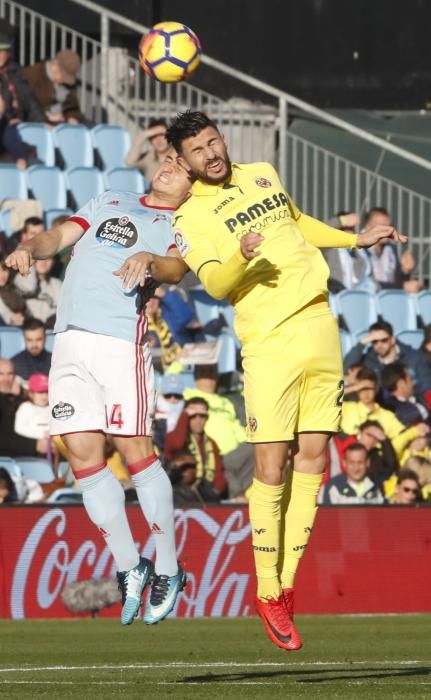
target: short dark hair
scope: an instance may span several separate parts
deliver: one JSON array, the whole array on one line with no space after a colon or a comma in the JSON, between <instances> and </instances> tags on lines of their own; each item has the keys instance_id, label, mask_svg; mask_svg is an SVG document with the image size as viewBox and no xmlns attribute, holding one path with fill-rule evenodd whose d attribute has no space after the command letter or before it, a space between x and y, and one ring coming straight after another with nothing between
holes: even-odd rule
<instances>
[{"instance_id":1,"label":"short dark hair","mask_svg":"<svg viewBox=\"0 0 431 700\"><path fill-rule=\"evenodd\" d=\"M46 327L44 323L39 319L30 317L32 318L30 318L26 319L23 324L22 328L24 332L30 330L30 331L40 329L44 329L42 330L46 331Z\"/></svg>"},{"instance_id":2,"label":"short dark hair","mask_svg":"<svg viewBox=\"0 0 431 700\"><path fill-rule=\"evenodd\" d=\"M165 126L167 129L167 121L163 118L151 118L148 123L148 128L151 128L157 126Z\"/></svg>"},{"instance_id":3,"label":"short dark hair","mask_svg":"<svg viewBox=\"0 0 431 700\"><path fill-rule=\"evenodd\" d=\"M356 376L357 381L358 380L368 380L372 381L378 385L378 381L377 376L374 370L368 367L364 366L358 372Z\"/></svg>"},{"instance_id":4,"label":"short dark hair","mask_svg":"<svg viewBox=\"0 0 431 700\"><path fill-rule=\"evenodd\" d=\"M43 220L39 217L33 216L26 218L24 222L23 229L21 230L26 231L29 225L36 226L43 224L42 225L44 224Z\"/></svg>"},{"instance_id":5,"label":"short dark hair","mask_svg":"<svg viewBox=\"0 0 431 700\"><path fill-rule=\"evenodd\" d=\"M203 379L203 378L207 379L211 379L218 380L219 377L218 366L215 362L214 364L207 364L195 365L194 376L195 380Z\"/></svg>"},{"instance_id":6,"label":"short dark hair","mask_svg":"<svg viewBox=\"0 0 431 700\"><path fill-rule=\"evenodd\" d=\"M395 391L397 386L398 381L405 378L406 373L408 369L406 365L400 362L395 362L385 366L382 370L381 375L381 383L384 388L391 393Z\"/></svg>"},{"instance_id":7,"label":"short dark hair","mask_svg":"<svg viewBox=\"0 0 431 700\"><path fill-rule=\"evenodd\" d=\"M182 142L186 139L197 135L207 127L213 127L218 131L217 124L204 113L200 111L194 111L188 110L178 114L167 130L166 136L167 140L175 149L177 153L181 153L182 147Z\"/></svg>"},{"instance_id":8,"label":"short dark hair","mask_svg":"<svg viewBox=\"0 0 431 700\"><path fill-rule=\"evenodd\" d=\"M382 320L381 320L374 323L369 327L369 331L380 330L386 331L390 336L393 336L393 327L389 322Z\"/></svg>"},{"instance_id":9,"label":"short dark hair","mask_svg":"<svg viewBox=\"0 0 431 700\"><path fill-rule=\"evenodd\" d=\"M209 410L209 405L207 401L203 398L199 396L195 396L190 398L185 402L184 407L185 408L192 404L197 404L197 403L205 405L205 406L208 412Z\"/></svg>"},{"instance_id":10,"label":"short dark hair","mask_svg":"<svg viewBox=\"0 0 431 700\"><path fill-rule=\"evenodd\" d=\"M419 487L419 478L416 472L411 469L407 468L403 468L398 472L397 483L398 484L399 484L403 481L409 479L414 480L418 485Z\"/></svg>"},{"instance_id":11,"label":"short dark hair","mask_svg":"<svg viewBox=\"0 0 431 700\"><path fill-rule=\"evenodd\" d=\"M359 431L365 430L366 429L370 427L375 427L381 430L383 430L382 426L378 421L374 420L367 420L365 421L359 425Z\"/></svg>"},{"instance_id":12,"label":"short dark hair","mask_svg":"<svg viewBox=\"0 0 431 700\"><path fill-rule=\"evenodd\" d=\"M355 452L364 451L368 457L368 451L366 447L362 444L358 442L357 442L350 445L345 449L344 453L344 457L346 456L348 452Z\"/></svg>"},{"instance_id":13,"label":"short dark hair","mask_svg":"<svg viewBox=\"0 0 431 700\"><path fill-rule=\"evenodd\" d=\"M367 211L364 218L364 225L366 225L374 214L381 214L390 217L390 215L387 209L383 207L374 207Z\"/></svg>"}]
</instances>

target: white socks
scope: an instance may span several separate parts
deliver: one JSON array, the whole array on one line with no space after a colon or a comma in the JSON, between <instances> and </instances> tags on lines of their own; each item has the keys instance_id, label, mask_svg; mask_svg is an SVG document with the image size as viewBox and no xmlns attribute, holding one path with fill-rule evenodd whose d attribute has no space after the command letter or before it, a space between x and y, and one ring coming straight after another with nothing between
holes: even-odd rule
<instances>
[{"instance_id":1,"label":"white socks","mask_svg":"<svg viewBox=\"0 0 431 700\"><path fill-rule=\"evenodd\" d=\"M138 497L141 508L155 538L156 558L155 568L157 574L172 576L176 575L178 571L178 565L176 557L174 515L172 485L157 456L153 455L128 466Z\"/></svg>"},{"instance_id":2,"label":"white socks","mask_svg":"<svg viewBox=\"0 0 431 700\"><path fill-rule=\"evenodd\" d=\"M135 545L128 521L125 508L125 496L123 488L105 463L98 465L76 472L75 475L82 490L84 506L91 520L101 531L112 554L119 571L127 571L139 564L139 553Z\"/></svg>"}]
</instances>

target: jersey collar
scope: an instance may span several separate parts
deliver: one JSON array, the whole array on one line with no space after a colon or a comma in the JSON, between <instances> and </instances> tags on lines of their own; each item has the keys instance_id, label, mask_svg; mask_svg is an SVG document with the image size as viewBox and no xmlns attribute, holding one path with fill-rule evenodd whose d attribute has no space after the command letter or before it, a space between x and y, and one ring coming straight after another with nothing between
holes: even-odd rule
<instances>
[{"instance_id":1,"label":"jersey collar","mask_svg":"<svg viewBox=\"0 0 431 700\"><path fill-rule=\"evenodd\" d=\"M141 205L145 206L145 207L154 209L161 210L175 211L175 207L164 206L160 206L152 204L149 204L145 195L141 197L139 201L140 201Z\"/></svg>"},{"instance_id":2,"label":"jersey collar","mask_svg":"<svg viewBox=\"0 0 431 700\"><path fill-rule=\"evenodd\" d=\"M205 183L197 179L192 186L192 195L201 196L214 196L224 189L229 190L229 185L236 186L237 184L237 177L238 173L241 169L240 165L236 163L232 163L232 174L230 178L224 182L216 185Z\"/></svg>"}]
</instances>

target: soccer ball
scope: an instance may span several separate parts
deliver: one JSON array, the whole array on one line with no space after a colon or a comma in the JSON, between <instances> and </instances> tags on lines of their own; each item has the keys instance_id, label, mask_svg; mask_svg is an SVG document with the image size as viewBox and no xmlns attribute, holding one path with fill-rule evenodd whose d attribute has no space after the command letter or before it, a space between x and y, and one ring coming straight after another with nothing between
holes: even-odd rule
<instances>
[{"instance_id":1,"label":"soccer ball","mask_svg":"<svg viewBox=\"0 0 431 700\"><path fill-rule=\"evenodd\" d=\"M139 59L141 67L150 76L162 82L177 82L185 79L192 75L200 63L202 50L199 39L191 29L182 23L169 21L164 21L155 25L148 34L142 37L139 46Z\"/></svg>"}]
</instances>

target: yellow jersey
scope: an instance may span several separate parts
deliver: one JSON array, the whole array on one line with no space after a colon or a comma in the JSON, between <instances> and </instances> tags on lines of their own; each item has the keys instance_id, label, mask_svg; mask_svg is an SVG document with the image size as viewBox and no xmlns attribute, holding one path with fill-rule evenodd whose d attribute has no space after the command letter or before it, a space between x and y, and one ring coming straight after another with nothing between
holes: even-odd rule
<instances>
[{"instance_id":1,"label":"yellow jersey","mask_svg":"<svg viewBox=\"0 0 431 700\"><path fill-rule=\"evenodd\" d=\"M216 185L196 181L192 188L192 195L177 211L173 221L175 239L179 250L186 263L203 282L210 294L212 290L205 282L205 268L212 263L225 263L237 253L236 264L245 267L226 297L236 310L236 331L243 344L250 338L266 334L319 296L327 294L328 267L317 246L313 229L312 244L306 240L306 235L298 223L300 218L321 226L337 235L337 245L354 248L357 237L338 231L301 214L283 187L276 171L269 163L232 164L232 175L226 182ZM265 238L259 249L261 254L248 262L241 256L239 240L249 231L259 232ZM224 273L221 266L220 277Z\"/></svg>"}]
</instances>

